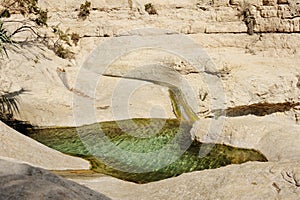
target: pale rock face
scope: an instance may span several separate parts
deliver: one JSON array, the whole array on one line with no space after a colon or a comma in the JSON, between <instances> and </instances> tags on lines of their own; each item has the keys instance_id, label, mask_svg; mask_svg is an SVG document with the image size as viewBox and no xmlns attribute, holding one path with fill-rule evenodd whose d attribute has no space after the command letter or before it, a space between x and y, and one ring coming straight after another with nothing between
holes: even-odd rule
<instances>
[{"instance_id":1,"label":"pale rock face","mask_svg":"<svg viewBox=\"0 0 300 200\"><path fill-rule=\"evenodd\" d=\"M255 5L259 6L263 4L263 1L261 0L249 0L247 1L246 2L246 3L251 5ZM241 5L245 4L245 1L243 0L231 0L229 1L231 5Z\"/></svg>"},{"instance_id":2,"label":"pale rock face","mask_svg":"<svg viewBox=\"0 0 300 200\"><path fill-rule=\"evenodd\" d=\"M248 162L244 164L227 166L222 168L189 173L181 175L177 177L142 185L135 184L109 177L91 180L75 179L74 181L89 187L114 199L141 199L145 200L156 199L232 199L245 199L249 200L256 199L296 199L300 196L299 189L299 162L279 162L275 163L271 162L267 163Z\"/></svg>"},{"instance_id":3,"label":"pale rock face","mask_svg":"<svg viewBox=\"0 0 300 200\"><path fill-rule=\"evenodd\" d=\"M63 199L67 200L82 199L91 199L108 200L109 198L86 187L80 185L71 181L66 180L51 173L43 169L38 168L34 167L24 164L2 160L0 160L0 187L1 199L30 199L34 200L43 199L53 199L58 200Z\"/></svg>"},{"instance_id":4,"label":"pale rock face","mask_svg":"<svg viewBox=\"0 0 300 200\"><path fill-rule=\"evenodd\" d=\"M70 31L74 31L82 35L117 35L130 29L153 26L154 27L175 30L179 32L187 34L210 33L244 33L248 30L244 22L242 22L244 11L249 9L254 17L256 22L254 30L258 32L275 32L290 33L299 31L299 23L300 7L296 1L256 0L247 1L235 0L210 1L206 0L199 1L195 0L191 1L183 1L173 0L161 2L156 0L151 2L157 11L159 15L149 16L144 7L150 1L139 0L106 1L104 0L99 1L91 0L92 8L96 8L91 13L87 20L83 21L77 19L78 10L85 1L81 0L64 1L59 3L48 0L43 0L38 3L43 8L49 10L49 25L60 25L64 31L70 28ZM121 21L126 19L126 25Z\"/></svg>"},{"instance_id":5,"label":"pale rock face","mask_svg":"<svg viewBox=\"0 0 300 200\"><path fill-rule=\"evenodd\" d=\"M16 51L8 49L9 59L5 57L0 60L0 76L1 92L13 92L25 89L26 93L20 95L19 113L15 117L38 126L73 126L118 119L148 117L175 118L167 88L153 83L108 76L123 76L136 67L154 64L162 65L171 71L176 71L188 84L196 97L193 111L201 118L194 126L192 133L195 138L204 142L217 142L245 148L254 148L262 152L272 163L249 163L182 175L183 176L141 186L106 177L96 181L77 180L79 182L116 199L152 199L156 197L163 199L177 199L181 194L183 199L276 199L297 199L299 182L299 135L300 113L299 109L300 95L300 60L299 53L300 39L299 6L298 1L278 0L250 0L246 6L242 0L212 1L207 0L179 1L151 1L159 15L150 15L144 11L144 6L148 1L91 0L93 9L86 20L78 19L78 9L85 0L60 1L46 0L39 0L39 6L49 10L48 26L57 26L68 34L78 33L81 37L77 46L70 47L76 58L69 60L60 59L50 50L43 46L41 48L24 46ZM115 59L106 70L106 76L97 73L97 88L83 91L77 89L76 84L80 77L78 73L93 50L114 36L129 38L133 36L132 30L137 30L149 27L163 29L159 34L164 36L179 33L185 34L202 47L211 58L216 69L201 59L201 70L197 69L183 58L170 52L146 50L134 51ZM6 141L0 147L0 156L18 160L49 169L77 169L88 168L88 163L80 159L72 158L51 150L21 135L1 124L0 133L1 141ZM212 91L214 83L206 81L205 76L211 76L211 80L221 80L226 101L221 105L212 105L217 100ZM74 101L77 97L84 102L93 103L94 114L82 112L78 119L74 117ZM240 15L247 9L251 12L256 21L255 34L251 36L246 34L247 28ZM139 87L128 93L124 93L121 86L126 87L139 82ZM37 30L42 34L54 37L50 27ZM119 114L124 108L113 97L125 102L125 110L123 114ZM221 107L226 109L231 116L222 116ZM22 15L14 15L11 19L22 20ZM18 24L12 24L8 29L13 30ZM52 162L59 159L66 162ZM257 113L248 111L255 108ZM91 71L90 78L96 75ZM261 110L268 111L261 115ZM296 104L289 108L288 104ZM29 37L27 33L23 39ZM17 39L23 38L19 34ZM33 156L30 152L37 152Z\"/></svg>"},{"instance_id":6,"label":"pale rock face","mask_svg":"<svg viewBox=\"0 0 300 200\"><path fill-rule=\"evenodd\" d=\"M74 0L68 1L64 0L59 2L48 0L41 0L39 1L38 2L40 7L46 9L47 9L50 11L57 11L72 10L79 9L81 4L85 4L85 0ZM115 0L108 1L106 0L91 0L93 1L89 1L92 3L93 7L102 7L106 8L119 7L125 7L129 8L128 1L126 0L119 0L121 1Z\"/></svg>"},{"instance_id":7,"label":"pale rock face","mask_svg":"<svg viewBox=\"0 0 300 200\"><path fill-rule=\"evenodd\" d=\"M207 119L200 120L196 123L195 123L191 132L194 137L201 142L216 143L222 143L238 147L257 149L266 156L269 161L285 161L298 160L300 159L299 150L300 150L297 144L300 140L299 134L300 128L298 124L293 124L289 121L286 121L279 116L272 115L274 116L262 117L249 116L228 118L221 117L217 120Z\"/></svg>"},{"instance_id":8,"label":"pale rock face","mask_svg":"<svg viewBox=\"0 0 300 200\"><path fill-rule=\"evenodd\" d=\"M95 79L96 83L96 88L91 91L73 91L77 82L77 78L80 78L80 74L77 74L81 66L74 65L73 61L69 61L63 60L55 56L48 49L44 52L37 48L35 52L39 52L37 60L37 63L30 53L23 57L10 52L10 60L6 59L2 62L1 74L5 74L5 76L1 76L0 79L4 86L3 90L7 92L13 92L18 91L22 88L27 91L19 96L20 102L19 106L20 112L16 113L16 117L24 121L28 121L34 125L41 126L75 126L94 123L97 121L107 121L124 119L129 117L122 115L122 116L114 114L118 109L116 103L112 101L113 97L120 98L120 84L125 85L130 85L136 81L96 75ZM150 83L144 82L139 90L135 90L124 101L128 101L128 116L134 118L148 117L159 118L171 118L175 117L172 110L167 89ZM89 94L94 104L94 109L96 116L88 120L83 121L79 119L74 119L74 101L78 95L90 101L86 94ZM82 59L87 56L87 52L77 61L74 61L80 65ZM41 59L44 53L46 57L53 57L53 59ZM162 112L154 110L159 107ZM87 116L83 115L80 117L84 118Z\"/></svg>"},{"instance_id":9,"label":"pale rock face","mask_svg":"<svg viewBox=\"0 0 300 200\"><path fill-rule=\"evenodd\" d=\"M0 137L1 141L0 150L0 155L1 159L10 160L14 160L25 163L28 163L35 166L40 167L47 169L58 170L63 170L89 169L89 162L82 159L69 156L47 147L41 144L36 141L25 136L12 129L1 122L0 123Z\"/></svg>"}]
</instances>

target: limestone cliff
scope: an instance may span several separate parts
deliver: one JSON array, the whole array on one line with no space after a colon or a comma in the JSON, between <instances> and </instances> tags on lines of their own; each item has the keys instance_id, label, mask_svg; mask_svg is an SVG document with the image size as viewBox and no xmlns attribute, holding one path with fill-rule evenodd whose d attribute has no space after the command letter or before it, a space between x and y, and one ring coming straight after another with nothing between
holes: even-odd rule
<instances>
[{"instance_id":1,"label":"limestone cliff","mask_svg":"<svg viewBox=\"0 0 300 200\"><path fill-rule=\"evenodd\" d=\"M199 198L223 198L232 199L242 197L246 199L273 198L294 199L299 194L298 173L293 171L300 160L299 153L300 88L300 51L300 2L296 0L251 0L247 1L237 0L168 0L164 1L126 0L92 0L88 15L84 18L79 17L80 7L84 0L57 1L51 0L39 0L38 4L41 9L48 10L47 26L37 27L29 20L31 15L25 17L16 11L9 19L3 19L7 30L12 31L21 26L20 21L33 26L37 34L17 34L13 39L24 42L16 47L7 45L8 58L4 55L0 62L0 77L1 91L12 92L25 88L28 92L20 95L19 113L15 113L17 118L41 126L61 126L82 125L74 120L74 97L94 103L95 118L88 119L88 114L81 117L87 119L81 124L125 118L126 116L114 115L123 107L113 101L115 96L123 94L121 89L128 86L139 86L132 92L119 98L125 98L129 117L158 117L171 118L175 117L167 88L151 82L127 79L126 75L140 66L151 65L162 65L172 72L177 71L190 87L192 93L196 98L192 107L193 111L200 119L194 126L192 134L199 141L224 143L240 147L254 148L263 152L272 163L262 164L253 163L240 166L231 166L225 169L206 171L191 174L141 187L132 186L135 195L144 193L144 189L151 190L154 196L165 198L165 194L155 193L165 184L171 187L179 180L183 183L175 189L179 191L181 186L187 188L182 198L192 198L196 192ZM119 37L128 41L138 38L153 38L158 37L167 39L181 34L192 40L207 53L209 60L199 60L200 69L173 51L165 51L155 48L138 49L116 57L105 71L105 76L94 71L85 72L88 77L97 78L97 89L82 91L76 84L80 70L91 63L86 62L96 48ZM63 47L72 51L72 56L64 59L57 56L51 47L63 38L68 38L70 45L63 41ZM221 81L225 100L222 105L211 105L217 98L210 87L215 80ZM179 39L171 45L181 50L191 50L195 46L183 44ZM156 27L162 31L155 33L138 31ZM103 53L102 58L109 58L109 53L120 50L116 48ZM92 184L84 181L79 181L97 190L97 182ZM171 196L177 193L167 189L163 191ZM36 35L48 37L47 44ZM202 184L207 180L195 178L204 176L209 179L208 184ZM107 194L120 198L112 191L107 189ZM117 181L107 181L108 188ZM215 187L216 193L206 192ZM206 188L203 192L198 190L198 186ZM151 2L151 10L144 8ZM146 75L139 71L139 78Z\"/></svg>"}]
</instances>

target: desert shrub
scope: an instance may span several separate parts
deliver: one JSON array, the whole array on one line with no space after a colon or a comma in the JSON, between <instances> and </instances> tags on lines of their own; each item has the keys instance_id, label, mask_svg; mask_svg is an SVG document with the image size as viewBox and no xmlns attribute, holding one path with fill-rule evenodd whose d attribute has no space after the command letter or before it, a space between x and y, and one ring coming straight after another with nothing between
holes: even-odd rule
<instances>
[{"instance_id":1,"label":"desert shrub","mask_svg":"<svg viewBox=\"0 0 300 200\"><path fill-rule=\"evenodd\" d=\"M77 46L78 42L79 42L80 38L79 34L75 33L72 33L71 35L71 39L76 46Z\"/></svg>"},{"instance_id":2,"label":"desert shrub","mask_svg":"<svg viewBox=\"0 0 300 200\"><path fill-rule=\"evenodd\" d=\"M53 33L57 35L59 39L59 40L64 41L67 45L71 46L70 41L69 35L67 34L68 30L65 32L58 28L60 27L56 26L53 26L52 29L53 29Z\"/></svg>"},{"instance_id":3,"label":"desert shrub","mask_svg":"<svg viewBox=\"0 0 300 200\"><path fill-rule=\"evenodd\" d=\"M83 4L81 4L79 11L78 17L84 20L90 15L91 3L92 2L87 1Z\"/></svg>"},{"instance_id":4,"label":"desert shrub","mask_svg":"<svg viewBox=\"0 0 300 200\"><path fill-rule=\"evenodd\" d=\"M66 59L70 59L74 57L74 53L72 51L65 47L66 46L72 46L70 40L70 36L67 34L68 30L65 32L61 30L58 26L53 26L52 29L53 29L53 33L58 36L58 39L54 43L53 50L55 54L61 58Z\"/></svg>"},{"instance_id":5,"label":"desert shrub","mask_svg":"<svg viewBox=\"0 0 300 200\"><path fill-rule=\"evenodd\" d=\"M77 42L78 44L79 36L73 35L70 39L70 35L63 31L58 28L58 26L52 26L53 32L57 37L56 40L46 35L42 36L38 34L35 26L31 25L24 20L20 21L19 20L20 26L10 34L3 26L3 21L0 21L0 54L5 53L8 58L7 49L7 44L15 45L18 48L17 44L20 44L20 46L27 45L31 45L35 42L38 42L46 46L48 49L53 50L56 55L64 59L73 58L74 53L65 46L72 46L71 39L76 46ZM4 11L0 11L0 17L7 17L11 14L23 14L27 18L33 21L40 26L46 25L47 27L48 12L39 8L37 4L37 0L6 0L0 4L4 7ZM34 37L30 40L26 39L18 41L14 41L12 38L14 35L24 31L30 31ZM86 2L82 8L90 7L90 3ZM10 23L8 22L18 23L14 21L5 21L4 23ZM34 19L30 18L34 15ZM15 50L14 48L11 49Z\"/></svg>"},{"instance_id":6,"label":"desert shrub","mask_svg":"<svg viewBox=\"0 0 300 200\"><path fill-rule=\"evenodd\" d=\"M144 5L145 6L145 10L148 14L153 15L158 14L155 8L152 4L153 3L149 3Z\"/></svg>"},{"instance_id":7,"label":"desert shrub","mask_svg":"<svg viewBox=\"0 0 300 200\"><path fill-rule=\"evenodd\" d=\"M47 11L40 10L38 14L38 17L33 21L35 21L37 25L42 26L44 25L47 26L48 15L48 11L46 10Z\"/></svg>"},{"instance_id":8,"label":"desert shrub","mask_svg":"<svg viewBox=\"0 0 300 200\"><path fill-rule=\"evenodd\" d=\"M38 0L4 0L2 3L2 5L5 9L1 12L0 17L8 17L12 14L17 14L19 13L23 15L33 14L37 17L34 19L31 20L34 21L39 25L41 26L43 25L47 25L48 13L48 12L49 11L40 9L37 4Z\"/></svg>"},{"instance_id":9,"label":"desert shrub","mask_svg":"<svg viewBox=\"0 0 300 200\"><path fill-rule=\"evenodd\" d=\"M23 40L17 40L13 39L13 35L14 36L17 34L28 31L29 32L37 37L40 37L36 31L35 30L33 26L25 24L27 23L22 21L19 22L21 25L10 33L10 32L7 31L4 26L4 23L8 23L11 21L9 21L3 22L0 18L0 54L1 56L4 52L8 58L7 49L5 48L9 46L12 47L18 47L19 44L24 45L28 44L31 42L27 41L27 38ZM14 21L12 21L10 22L14 23ZM15 50L15 48L11 48L14 50Z\"/></svg>"},{"instance_id":10,"label":"desert shrub","mask_svg":"<svg viewBox=\"0 0 300 200\"><path fill-rule=\"evenodd\" d=\"M70 59L74 58L74 53L67 48L64 47L63 44L57 43L53 45L55 46L54 47L53 49L55 54L59 57L65 59Z\"/></svg>"},{"instance_id":11,"label":"desert shrub","mask_svg":"<svg viewBox=\"0 0 300 200\"><path fill-rule=\"evenodd\" d=\"M30 14L36 14L39 10L37 3L37 0L4 0L2 3L2 5L12 13L19 13L23 15Z\"/></svg>"},{"instance_id":12,"label":"desert shrub","mask_svg":"<svg viewBox=\"0 0 300 200\"><path fill-rule=\"evenodd\" d=\"M9 18L11 15L9 10L8 9L4 9L4 10L0 12L0 18Z\"/></svg>"}]
</instances>

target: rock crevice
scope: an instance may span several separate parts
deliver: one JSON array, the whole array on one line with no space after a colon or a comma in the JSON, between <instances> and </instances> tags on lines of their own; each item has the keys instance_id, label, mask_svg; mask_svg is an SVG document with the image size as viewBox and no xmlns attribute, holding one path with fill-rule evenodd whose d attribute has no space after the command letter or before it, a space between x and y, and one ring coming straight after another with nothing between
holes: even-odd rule
<instances>
[{"instance_id":1,"label":"rock crevice","mask_svg":"<svg viewBox=\"0 0 300 200\"><path fill-rule=\"evenodd\" d=\"M237 117L249 115L264 116L279 112L285 112L293 110L299 110L298 106L300 105L300 102L294 103L296 102L286 102L282 103L258 103L247 105L238 106L234 107L230 107L224 110L220 110L220 109L211 111L214 115L215 116Z\"/></svg>"}]
</instances>

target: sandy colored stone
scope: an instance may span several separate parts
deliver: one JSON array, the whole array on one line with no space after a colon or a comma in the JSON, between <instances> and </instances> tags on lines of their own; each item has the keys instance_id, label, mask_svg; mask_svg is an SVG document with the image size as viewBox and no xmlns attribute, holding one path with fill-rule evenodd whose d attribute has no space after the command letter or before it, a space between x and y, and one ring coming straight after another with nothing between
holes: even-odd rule
<instances>
[{"instance_id":1,"label":"sandy colored stone","mask_svg":"<svg viewBox=\"0 0 300 200\"><path fill-rule=\"evenodd\" d=\"M37 63L34 62L35 58L28 54L32 60L25 62L26 58L13 53L10 54L10 60L6 59L2 61L3 66L0 70L6 76L0 76L1 81L5 87L5 92L14 92L23 89L27 91L18 96L19 104L18 104L20 112L15 114L17 118L38 126L75 126L94 123L98 121L103 121L118 120L128 118L127 116L118 116L113 113L118 111L116 103L111 101L113 97L122 99L121 94L120 86L132 85L137 81L131 80L122 80L118 78L104 77L96 74L95 81L100 81L96 84L96 88L91 91L73 91L77 78L80 67L72 61L63 60L55 56L47 49L44 53L49 57L53 56L53 60L42 59L38 53ZM147 117L162 118L174 117L169 98L167 89L147 82L138 82L139 87L129 93L128 111L128 115L133 118ZM88 101L95 103L94 109L97 115L90 120L88 119L81 123L74 116L74 100L76 95L81 96ZM81 111L83 115L82 118L85 118L85 112L83 107ZM83 62L82 58L78 58L78 63ZM86 57L89 52L82 52ZM37 52L42 53L40 49L35 49ZM160 107L162 112L154 110L160 110Z\"/></svg>"},{"instance_id":2,"label":"sandy colored stone","mask_svg":"<svg viewBox=\"0 0 300 200\"><path fill-rule=\"evenodd\" d=\"M76 125L73 115L73 98L74 92L70 91L76 83L77 72L94 48L112 38L104 38L103 35L128 37L132 29L149 27L149 23L153 27L164 29L171 29L171 33L178 32L188 34L198 43L203 46L216 63L216 67L221 70L230 70L229 74L223 77L228 100L226 105L232 107L266 101L274 102L299 101L299 90L295 89L295 76L299 74L298 59L299 34L265 34L249 36L245 34L229 34L231 32L242 33L246 31L246 26L238 16L236 6L230 6L228 1L222 1L220 6L210 5L208 1L197 2L193 1L170 1L164 2L152 1L159 11L159 16L151 16L129 12L129 1L92 1L92 7L105 9L91 12L87 20L77 20L78 11L74 11L85 1L67 1L60 3L45 0L38 3L43 7L49 9L48 27L57 26L68 33L78 33L81 37L88 36L80 39L78 46L70 48L75 52L75 60L62 60L45 47L40 48L24 46L20 51L23 57L9 50L10 60L6 59L1 60L1 74L5 74L0 80L1 84L8 92L13 92L23 88L29 91L21 95L19 119L30 121L33 125L50 126L62 125L60 126ZM152 61L176 66L181 72L185 73L185 77L193 87L196 95L201 96L208 92L203 80L200 75L192 74L196 71L182 63L177 59L169 59L171 56L159 57L138 52L125 62L121 61L113 64L122 70L129 64L143 64ZM150 116L148 108L159 105L165 110L165 117L173 117L166 91L158 92L154 99L158 99L163 96L163 102L153 101L145 105L142 96L153 96L152 94L164 89L152 85L153 90L148 93L144 91L138 95L142 101L136 102L130 112L132 117ZM285 21L275 17L271 19L258 16L258 30L266 31L276 29L289 32L297 29L297 19ZM99 93L103 94L95 107L99 110L96 117L99 121L112 119L111 114L104 114L110 112L108 99L103 100L102 96L109 96L113 88L109 87L99 88ZM210 110L209 102L212 98L208 95L205 101L197 100L198 108L194 111L205 117L205 112ZM276 6L264 6L258 5L257 9L267 10L273 13L276 12ZM50 28L40 30L41 34L45 32L50 36L54 36ZM142 7L145 1L133 1L133 4ZM64 78L58 73L59 69L65 71ZM227 32L227 34L207 34L211 30L215 33ZM254 6L263 2L250 1ZM11 18L19 20L23 17L18 15ZM202 11L201 4L208 6ZM290 9L289 5L284 5L286 10ZM146 108L141 112L137 110L141 108ZM96 120L88 120L87 123L93 122ZM155 117L162 117L161 113ZM17 27L16 23L11 27Z\"/></svg>"},{"instance_id":3,"label":"sandy colored stone","mask_svg":"<svg viewBox=\"0 0 300 200\"><path fill-rule=\"evenodd\" d=\"M243 20L243 11L250 8L257 23L254 28L256 32L280 32L288 33L293 32L293 24L289 21L296 21L299 14L299 6L296 2L292 1L288 3L277 5L277 1L273 0L253 0L245 2L240 0L236 1L225 0L212 2L207 0L203 1L164 1L163 3L159 1L151 1L152 5L156 8L158 15L149 15L145 11L144 5L150 2L141 0L133 1L124 0L120 1L91 1L94 9L85 21L78 19L79 7L85 1L71 1L59 3L48 0L39 1L40 6L49 10L49 25L59 25L64 30L74 31L82 35L102 36L106 35L113 36L117 35L130 29L145 27L149 24L153 27L167 29L171 29L186 34L211 33L246 33L246 26ZM121 22L126 17L126 24Z\"/></svg>"},{"instance_id":4,"label":"sandy colored stone","mask_svg":"<svg viewBox=\"0 0 300 200\"><path fill-rule=\"evenodd\" d=\"M300 155L299 153L300 149L298 144L300 141L300 125L292 122L286 119L280 114L275 114L270 116L264 117L247 116L228 118L221 117L217 120L205 119L201 119L195 123L191 132L196 138L198 140L202 142L222 143L238 147L247 148L252 148L258 150L266 156L269 161L277 161L300 160Z\"/></svg>"},{"instance_id":5,"label":"sandy colored stone","mask_svg":"<svg viewBox=\"0 0 300 200\"><path fill-rule=\"evenodd\" d=\"M194 172L183 174L177 177L141 185L130 183L110 177L105 177L97 179L86 180L80 179L74 179L74 181L84 185L104 194L113 199L141 199L145 200L150 199L222 199L277 199L297 199L300 194L298 183L299 171L299 162L267 163L249 162L241 165L231 165L217 169Z\"/></svg>"},{"instance_id":6,"label":"sandy colored stone","mask_svg":"<svg viewBox=\"0 0 300 200\"><path fill-rule=\"evenodd\" d=\"M79 158L69 156L47 147L28 137L17 132L4 124L0 121L0 138L1 142L0 149L0 155L1 159L10 160L14 160L25 163L28 163L35 166L40 167L47 169L57 170L78 169L89 169L89 162Z\"/></svg>"},{"instance_id":7,"label":"sandy colored stone","mask_svg":"<svg viewBox=\"0 0 300 200\"><path fill-rule=\"evenodd\" d=\"M299 90L297 86L297 77L300 73L297 64L299 60L296 51L299 39L299 35L276 35L262 36L261 41L259 36L235 35L215 35L197 34L192 37L198 44L202 46L215 63L215 67L220 71L227 101L227 107L232 107L252 104L261 102L278 103L299 101ZM24 62L24 58L10 52L11 60L2 60L1 74L5 74L1 79L8 91L13 92L23 88L28 91L20 96L20 112L17 116L19 119L29 121L35 125L46 126L65 126L76 125L73 115L73 98L75 94L72 90L76 84L77 74L84 61L94 48L104 40L100 39L82 39L79 46L80 50L75 61L67 61L56 57L48 50L42 51L35 49L39 54L37 63L33 62L35 58L30 55L28 62ZM201 116L207 116L205 112L211 110L211 95L201 74L198 74L197 69L188 65L176 56L166 53L146 51L136 51L117 60L108 68L107 72L115 74L119 71L128 71L131 66L141 66L149 64L160 64L176 69L191 86L195 95L201 97L197 100L198 108L194 111ZM159 105L165 110L165 117L174 117L167 92L159 86L149 85L149 90L140 90L135 95L143 101L131 102L130 111L132 117L150 116L149 108ZM102 83L98 85L95 109L97 112L97 119L100 121L113 119L110 111L112 106L110 100L116 85L121 81L131 83L127 80L98 76ZM51 60L41 58L43 53L48 57L54 56ZM152 96L151 102L143 100L148 96ZM201 100L206 93L208 93L206 100ZM152 117L163 117L162 113L158 115ZM139 108L144 108L144 112L140 112ZM62 74L58 69L65 69ZM294 114L288 114L290 119Z\"/></svg>"},{"instance_id":8,"label":"sandy colored stone","mask_svg":"<svg viewBox=\"0 0 300 200\"><path fill-rule=\"evenodd\" d=\"M70 126L117 119L124 119L127 115L114 115L126 106L128 117L157 117L174 118L167 89L158 85L140 81L141 85L126 96L123 92L137 81L97 75L100 81L96 90L90 89L82 91L75 87L79 71L92 51L104 42L111 40L113 36L133 38L132 30L151 27L170 30L160 32L161 36L171 35L176 32L186 34L204 49L212 59L215 65L215 69L203 59L200 72L177 56L171 53L142 50L131 52L116 59L106 71L107 75L122 75L137 66L148 64L161 64L180 73L192 88L196 97L194 111L202 119L194 125L198 128L193 134L201 141L223 143L235 146L259 149L272 163L249 163L229 166L218 169L184 174L178 177L144 185L138 185L107 177L94 180L75 180L115 199L291 199L299 198L299 121L300 117L299 106L285 111L278 109L264 116L250 115L238 111L235 117L219 117L211 131L206 130L212 120L204 117L214 117L214 110L223 107L232 109L241 107L250 109L252 104L264 104L277 105L283 103L296 103L300 101L299 76L299 55L300 37L298 33L291 33L299 31L299 4L295 1L255 0L247 1L257 23L254 29L257 34L250 36L246 34L247 27L243 21L242 13L247 7L242 0L209 1L185 0L151 1L157 10L158 15L149 15L144 10L144 6L148 1L91 0L93 9L85 21L78 18L78 9L85 0L58 1L48 0L40 0L39 5L48 11L48 28L38 29L39 32L55 38L50 27L57 26L68 34L78 33L81 38L77 46L70 47L76 58L69 60L60 59L50 50L45 47L22 46L18 51L8 50L10 60L5 57L0 61L0 82L3 92L14 92L23 88L28 91L20 96L19 112L15 117L40 126ZM15 159L49 169L88 168L88 163L79 159L72 158L51 150L0 124L0 134L1 138L0 155L10 159ZM203 78L204 75L211 76L211 85L218 78L223 82L226 104L212 106L212 102L217 100ZM74 118L74 99L78 96L84 102L94 104L92 115L83 109L80 118ZM112 97L118 95L124 99L125 104L114 103ZM15 15L10 19L15 20L25 19L20 15ZM21 39L31 38L30 34L15 37ZM7 28L13 31L19 24L13 24ZM91 79L96 75L92 71L87 78ZM124 90L116 89L120 86L125 86ZM176 44L181 47L179 40ZM140 73L140 77L146 74Z\"/></svg>"},{"instance_id":9,"label":"sandy colored stone","mask_svg":"<svg viewBox=\"0 0 300 200\"><path fill-rule=\"evenodd\" d=\"M52 199L59 200L63 199L68 200L73 200L77 199L80 200L84 199L89 200L87 199L93 200L94 199L105 200L110 199L105 196L90 189L68 180L66 180L43 169L30 166L26 164L22 164L3 160L0 160L0 187L1 199L15 199L22 200L29 199L33 200L48 199Z\"/></svg>"}]
</instances>

